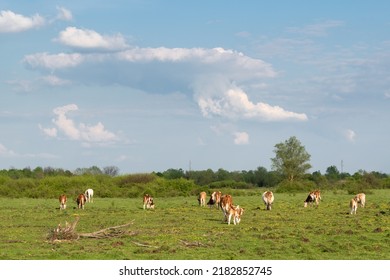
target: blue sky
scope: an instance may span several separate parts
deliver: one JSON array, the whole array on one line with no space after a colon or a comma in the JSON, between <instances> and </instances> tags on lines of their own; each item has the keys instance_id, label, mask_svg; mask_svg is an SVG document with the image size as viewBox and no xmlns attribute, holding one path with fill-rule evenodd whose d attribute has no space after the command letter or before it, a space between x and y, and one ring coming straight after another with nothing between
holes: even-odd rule
<instances>
[{"instance_id":1,"label":"blue sky","mask_svg":"<svg viewBox=\"0 0 390 280\"><path fill-rule=\"evenodd\" d=\"M389 129L390 111L390 3L386 1L231 1L140 1L2 1L0 5L0 51L2 55L0 67L0 169L47 166L72 170L81 167L116 165L124 173L162 171L173 168L201 170L205 169L252 170L262 166L270 170L275 145L295 135L311 155L312 170L324 173L327 167L334 165L346 172L354 173L360 169L390 173L390 133Z\"/></svg>"}]
</instances>

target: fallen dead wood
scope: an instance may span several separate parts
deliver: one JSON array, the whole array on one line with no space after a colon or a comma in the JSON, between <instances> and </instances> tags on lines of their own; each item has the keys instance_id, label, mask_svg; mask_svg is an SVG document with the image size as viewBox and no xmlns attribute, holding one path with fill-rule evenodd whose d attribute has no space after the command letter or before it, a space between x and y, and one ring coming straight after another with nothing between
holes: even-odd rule
<instances>
[{"instance_id":1,"label":"fallen dead wood","mask_svg":"<svg viewBox=\"0 0 390 280\"><path fill-rule=\"evenodd\" d=\"M133 220L132 222L125 224L111 227L103 229L90 233L81 233L80 232L79 237L88 238L109 238L121 236L126 234L129 231L124 231L120 229L123 228L133 224Z\"/></svg>"},{"instance_id":2,"label":"fallen dead wood","mask_svg":"<svg viewBox=\"0 0 390 280\"><path fill-rule=\"evenodd\" d=\"M79 221L79 217L77 217L75 221L72 223L65 222L65 228L60 224L53 230L49 234L47 238L49 241L53 242L66 241L77 240L80 238L95 238L99 239L104 238L110 238L119 237L125 235L129 233L127 230L123 230L123 228L127 227L133 224L134 221L121 225L105 228L94 232L88 233L76 233L76 227Z\"/></svg>"},{"instance_id":3,"label":"fallen dead wood","mask_svg":"<svg viewBox=\"0 0 390 280\"><path fill-rule=\"evenodd\" d=\"M138 246L152 248L158 248L158 246L155 246L144 244L137 242L133 241L132 243Z\"/></svg>"},{"instance_id":4,"label":"fallen dead wood","mask_svg":"<svg viewBox=\"0 0 390 280\"><path fill-rule=\"evenodd\" d=\"M180 240L180 242L184 245L188 247L202 247L207 246L198 241L193 242L189 242L184 240Z\"/></svg>"}]
</instances>

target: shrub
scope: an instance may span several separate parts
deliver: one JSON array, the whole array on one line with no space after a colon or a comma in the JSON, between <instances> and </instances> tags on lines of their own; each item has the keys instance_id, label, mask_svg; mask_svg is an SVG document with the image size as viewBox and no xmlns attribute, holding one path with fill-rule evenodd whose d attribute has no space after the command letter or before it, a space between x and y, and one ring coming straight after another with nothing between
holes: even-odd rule
<instances>
[{"instance_id":1,"label":"shrub","mask_svg":"<svg viewBox=\"0 0 390 280\"><path fill-rule=\"evenodd\" d=\"M278 185L275 191L276 192L282 193L297 192L308 192L312 190L317 188L316 184L312 181L307 180L297 181L289 181L285 180L278 184Z\"/></svg>"}]
</instances>

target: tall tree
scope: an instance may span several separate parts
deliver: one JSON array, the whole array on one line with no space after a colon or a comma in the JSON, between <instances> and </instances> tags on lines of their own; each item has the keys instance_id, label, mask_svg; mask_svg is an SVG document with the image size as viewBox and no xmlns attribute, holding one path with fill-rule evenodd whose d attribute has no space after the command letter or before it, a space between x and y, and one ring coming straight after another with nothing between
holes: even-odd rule
<instances>
[{"instance_id":1,"label":"tall tree","mask_svg":"<svg viewBox=\"0 0 390 280\"><path fill-rule=\"evenodd\" d=\"M284 142L276 144L274 149L275 157L271 159L272 161L272 168L281 174L290 181L302 176L311 168L311 164L309 162L311 156L307 152L304 147L298 139L294 135Z\"/></svg>"}]
</instances>

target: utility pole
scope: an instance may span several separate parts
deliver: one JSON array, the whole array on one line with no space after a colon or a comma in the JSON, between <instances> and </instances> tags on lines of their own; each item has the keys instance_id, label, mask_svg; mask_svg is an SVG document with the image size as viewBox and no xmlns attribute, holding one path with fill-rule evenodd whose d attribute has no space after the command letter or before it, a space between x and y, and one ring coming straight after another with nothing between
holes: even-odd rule
<instances>
[{"instance_id":1,"label":"utility pole","mask_svg":"<svg viewBox=\"0 0 390 280\"><path fill-rule=\"evenodd\" d=\"M341 160L341 173L343 173L343 160Z\"/></svg>"}]
</instances>

